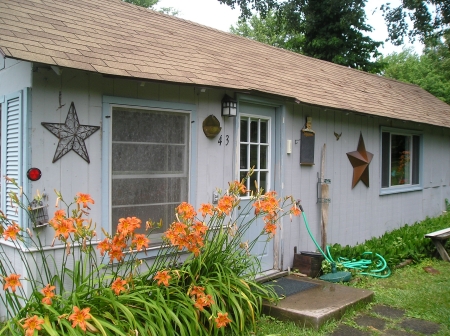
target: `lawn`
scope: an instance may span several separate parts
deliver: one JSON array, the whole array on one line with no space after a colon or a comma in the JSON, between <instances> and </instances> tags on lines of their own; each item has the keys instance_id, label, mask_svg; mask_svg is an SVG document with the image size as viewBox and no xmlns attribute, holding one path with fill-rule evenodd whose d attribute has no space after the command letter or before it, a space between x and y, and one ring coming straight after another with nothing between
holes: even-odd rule
<instances>
[{"instance_id":1,"label":"lawn","mask_svg":"<svg viewBox=\"0 0 450 336\"><path fill-rule=\"evenodd\" d=\"M394 271L391 277L384 279L379 279L368 277L359 277L348 286L369 289L375 292L375 299L373 303L364 307L348 312L340 322L332 322L324 326L318 331L300 328L293 323L282 322L266 316L262 317L257 324L258 328L256 332L248 335L265 336L292 336L296 335L309 336L322 336L331 334L341 323L352 325L352 319L358 314L365 312L369 313L372 306L376 304L381 304L404 309L408 317L417 318L441 324L441 331L436 335L450 335L450 288L449 284L450 274L450 263L433 259L427 259L417 264L408 266ZM431 273L427 272L424 268L428 269Z\"/></svg>"}]
</instances>

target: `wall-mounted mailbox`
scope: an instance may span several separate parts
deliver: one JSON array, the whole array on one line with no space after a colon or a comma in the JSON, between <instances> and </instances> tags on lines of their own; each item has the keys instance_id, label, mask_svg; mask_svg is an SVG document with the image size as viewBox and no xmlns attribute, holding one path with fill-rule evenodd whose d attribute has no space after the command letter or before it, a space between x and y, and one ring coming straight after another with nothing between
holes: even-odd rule
<instances>
[{"instance_id":1,"label":"wall-mounted mailbox","mask_svg":"<svg viewBox=\"0 0 450 336\"><path fill-rule=\"evenodd\" d=\"M305 127L301 130L300 139L300 165L314 165L314 158L315 136L315 131L312 130L312 117L307 117Z\"/></svg>"}]
</instances>

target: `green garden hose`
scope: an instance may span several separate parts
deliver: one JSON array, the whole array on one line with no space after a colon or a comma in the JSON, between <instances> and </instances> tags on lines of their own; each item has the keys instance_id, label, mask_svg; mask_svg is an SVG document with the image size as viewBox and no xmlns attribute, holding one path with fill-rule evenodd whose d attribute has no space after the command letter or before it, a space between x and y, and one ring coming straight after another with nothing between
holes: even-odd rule
<instances>
[{"instance_id":1,"label":"green garden hose","mask_svg":"<svg viewBox=\"0 0 450 336\"><path fill-rule=\"evenodd\" d=\"M331 265L332 265L333 273L336 273L335 268L336 262L342 265L345 269L352 269L358 271L360 275L365 275L380 278L386 278L391 275L391 271L387 264L385 260L380 254L371 252L364 252L362 256L370 255L375 257L375 261L371 259L362 259L358 260L354 259L350 260L346 258L342 257L337 258L337 262L332 257L330 251L330 246L326 246L326 253L323 251L315 239L310 230L306 216L301 204L297 204L302 212L302 216L304 220L305 225L310 236L318 250ZM340 275L344 278L344 274ZM345 272L339 272L341 273L347 273ZM327 278L322 280L328 280Z\"/></svg>"}]
</instances>

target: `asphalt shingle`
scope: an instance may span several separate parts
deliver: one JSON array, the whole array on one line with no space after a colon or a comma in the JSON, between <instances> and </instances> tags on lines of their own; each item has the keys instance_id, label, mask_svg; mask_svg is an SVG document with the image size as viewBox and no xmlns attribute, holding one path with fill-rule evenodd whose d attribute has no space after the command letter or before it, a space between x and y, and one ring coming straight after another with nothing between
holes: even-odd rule
<instances>
[{"instance_id":1,"label":"asphalt shingle","mask_svg":"<svg viewBox=\"0 0 450 336\"><path fill-rule=\"evenodd\" d=\"M205 86L222 87L232 90L263 92L309 104L373 115L436 125L450 128L450 106L415 85L408 84L293 53L181 19L129 4L119 0L74 0L70 1L52 0L0 0L0 53L12 58L96 72L101 74L132 78L139 80L154 80Z\"/></svg>"}]
</instances>

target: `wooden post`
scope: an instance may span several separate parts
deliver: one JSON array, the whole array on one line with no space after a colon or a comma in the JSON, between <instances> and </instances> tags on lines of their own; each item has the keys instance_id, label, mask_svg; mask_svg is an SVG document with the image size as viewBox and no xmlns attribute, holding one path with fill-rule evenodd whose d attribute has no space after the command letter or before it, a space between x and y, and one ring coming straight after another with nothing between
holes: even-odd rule
<instances>
[{"instance_id":1,"label":"wooden post","mask_svg":"<svg viewBox=\"0 0 450 336\"><path fill-rule=\"evenodd\" d=\"M321 182L321 202L322 200L321 207L321 247L324 252L326 248L327 242L327 233L328 213L329 203L325 200L329 199L329 185L326 183L324 183L325 175L325 166L326 148L326 144L323 145L321 160L321 176L320 174Z\"/></svg>"}]
</instances>

